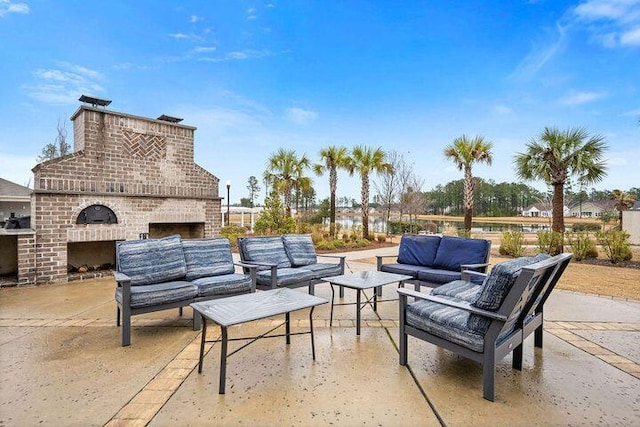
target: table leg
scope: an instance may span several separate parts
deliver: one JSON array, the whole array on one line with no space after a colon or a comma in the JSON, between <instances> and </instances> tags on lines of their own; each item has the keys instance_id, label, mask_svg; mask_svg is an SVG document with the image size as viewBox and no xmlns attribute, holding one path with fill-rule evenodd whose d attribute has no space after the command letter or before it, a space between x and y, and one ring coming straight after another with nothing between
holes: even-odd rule
<instances>
[{"instance_id":1,"label":"table leg","mask_svg":"<svg viewBox=\"0 0 640 427\"><path fill-rule=\"evenodd\" d=\"M373 303L373 308L374 312L377 312L377 296L380 295L382 294L380 293L379 295L376 291L376 288L374 288Z\"/></svg>"},{"instance_id":2,"label":"table leg","mask_svg":"<svg viewBox=\"0 0 640 427\"><path fill-rule=\"evenodd\" d=\"M357 307L356 320L356 333L359 337L360 333L361 317L361 290L357 288L356 303Z\"/></svg>"},{"instance_id":3,"label":"table leg","mask_svg":"<svg viewBox=\"0 0 640 427\"><path fill-rule=\"evenodd\" d=\"M339 296L340 298L344 298L344 286L340 286L339 289Z\"/></svg>"},{"instance_id":4,"label":"table leg","mask_svg":"<svg viewBox=\"0 0 640 427\"><path fill-rule=\"evenodd\" d=\"M333 283L330 283L331 290L332 294L331 306L330 313L330 327L332 326L333 312L334 308L334 304L335 294L334 287ZM342 287L339 288L342 290Z\"/></svg>"},{"instance_id":5,"label":"table leg","mask_svg":"<svg viewBox=\"0 0 640 427\"><path fill-rule=\"evenodd\" d=\"M227 327L221 326L222 336L221 354L220 369L219 390L219 394L225 394L226 365L227 359L227 341L228 337L227 332Z\"/></svg>"},{"instance_id":6,"label":"table leg","mask_svg":"<svg viewBox=\"0 0 640 427\"><path fill-rule=\"evenodd\" d=\"M288 311L285 315L286 339L286 344L290 344L290 314Z\"/></svg>"},{"instance_id":7,"label":"table leg","mask_svg":"<svg viewBox=\"0 0 640 427\"><path fill-rule=\"evenodd\" d=\"M202 332L200 350L199 358L198 373L202 373L203 361L204 352L206 337L206 329L207 323L206 318L202 315L200 314L202 321Z\"/></svg>"},{"instance_id":8,"label":"table leg","mask_svg":"<svg viewBox=\"0 0 640 427\"><path fill-rule=\"evenodd\" d=\"M313 323L313 313L315 306L311 307L309 318L310 322L310 332L311 338L312 356L313 360L315 360L315 349L314 342Z\"/></svg>"}]
</instances>

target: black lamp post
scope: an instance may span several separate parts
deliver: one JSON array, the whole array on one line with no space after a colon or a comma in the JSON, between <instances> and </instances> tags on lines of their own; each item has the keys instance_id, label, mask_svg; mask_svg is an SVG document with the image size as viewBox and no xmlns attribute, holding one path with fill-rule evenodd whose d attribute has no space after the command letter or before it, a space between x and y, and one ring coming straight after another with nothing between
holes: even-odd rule
<instances>
[{"instance_id":1,"label":"black lamp post","mask_svg":"<svg viewBox=\"0 0 640 427\"><path fill-rule=\"evenodd\" d=\"M230 225L230 193L231 181L229 180L226 181L227 195L227 225Z\"/></svg>"}]
</instances>

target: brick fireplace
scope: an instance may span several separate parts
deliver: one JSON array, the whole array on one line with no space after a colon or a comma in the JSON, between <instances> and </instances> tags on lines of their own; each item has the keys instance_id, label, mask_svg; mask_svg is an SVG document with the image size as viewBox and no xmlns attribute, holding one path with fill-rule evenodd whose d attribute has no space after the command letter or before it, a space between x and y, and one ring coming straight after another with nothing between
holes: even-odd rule
<instances>
[{"instance_id":1,"label":"brick fireplace","mask_svg":"<svg viewBox=\"0 0 640 427\"><path fill-rule=\"evenodd\" d=\"M218 178L194 163L194 127L183 125L165 116L155 120L111 111L95 106L81 105L72 117L74 134L74 153L39 164L34 169L34 184L31 225L35 232L35 243L29 240L35 248L34 254L19 260L24 269L18 283L67 281L69 269L79 264L108 266L115 263L115 241L157 237L178 233L185 238L208 237L219 234L221 223L221 200L218 194Z\"/></svg>"}]
</instances>

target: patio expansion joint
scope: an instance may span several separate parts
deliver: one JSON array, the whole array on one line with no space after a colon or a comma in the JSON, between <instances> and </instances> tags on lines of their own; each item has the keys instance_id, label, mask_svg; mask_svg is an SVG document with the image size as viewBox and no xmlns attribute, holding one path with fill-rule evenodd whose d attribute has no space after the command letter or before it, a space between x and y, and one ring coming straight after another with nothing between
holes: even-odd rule
<instances>
[{"instance_id":1,"label":"patio expansion joint","mask_svg":"<svg viewBox=\"0 0 640 427\"><path fill-rule=\"evenodd\" d=\"M640 331L640 324L625 322L592 322L560 321L550 321L545 323L545 331L550 333L560 339L577 348L630 375L640 379L640 364L604 347L599 344L581 336L572 331L602 331L606 332L625 331L637 332Z\"/></svg>"}]
</instances>

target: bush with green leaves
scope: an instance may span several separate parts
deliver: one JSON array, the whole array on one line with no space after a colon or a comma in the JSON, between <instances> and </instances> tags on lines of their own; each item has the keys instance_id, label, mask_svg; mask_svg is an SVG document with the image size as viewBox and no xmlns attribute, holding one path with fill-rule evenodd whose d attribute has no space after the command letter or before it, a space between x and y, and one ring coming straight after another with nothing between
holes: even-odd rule
<instances>
[{"instance_id":1,"label":"bush with green leaves","mask_svg":"<svg viewBox=\"0 0 640 427\"><path fill-rule=\"evenodd\" d=\"M552 255L556 255L561 252L561 248L563 244L563 237L562 233L550 230L542 230L537 233L537 246L538 252L547 254Z\"/></svg>"},{"instance_id":2,"label":"bush with green leaves","mask_svg":"<svg viewBox=\"0 0 640 427\"><path fill-rule=\"evenodd\" d=\"M288 217L285 213L283 204L280 199L280 196L273 191L265 201L265 208L261 213L254 226L254 229L257 234L275 234L296 233L296 222L292 217Z\"/></svg>"},{"instance_id":3,"label":"bush with green leaves","mask_svg":"<svg viewBox=\"0 0 640 427\"><path fill-rule=\"evenodd\" d=\"M565 234L566 240L576 261L581 261L588 258L593 259L597 258L598 254L596 246L594 242L587 231L567 233Z\"/></svg>"},{"instance_id":4,"label":"bush with green leaves","mask_svg":"<svg viewBox=\"0 0 640 427\"><path fill-rule=\"evenodd\" d=\"M391 234L417 233L423 230L423 228L421 224L417 222L412 222L388 221L387 226L388 232Z\"/></svg>"},{"instance_id":5,"label":"bush with green leaves","mask_svg":"<svg viewBox=\"0 0 640 427\"><path fill-rule=\"evenodd\" d=\"M523 256L524 250L524 233L519 231L504 231L502 235L501 243L499 249L499 254L510 256L515 258Z\"/></svg>"},{"instance_id":6,"label":"bush with green leaves","mask_svg":"<svg viewBox=\"0 0 640 427\"><path fill-rule=\"evenodd\" d=\"M232 247L237 247L237 237L246 235L247 230L245 227L234 225L227 225L229 226L222 227L220 231L220 235L229 239Z\"/></svg>"},{"instance_id":7,"label":"bush with green leaves","mask_svg":"<svg viewBox=\"0 0 640 427\"><path fill-rule=\"evenodd\" d=\"M463 238L471 238L471 231L460 228L460 229L457 230L457 236Z\"/></svg>"},{"instance_id":8,"label":"bush with green leaves","mask_svg":"<svg viewBox=\"0 0 640 427\"><path fill-rule=\"evenodd\" d=\"M596 235L598 242L602 247L607 257L613 264L618 264L616 263L629 260L632 258L632 254L629 239L630 235L627 232L619 230L609 230L605 232L598 232Z\"/></svg>"},{"instance_id":9,"label":"bush with green leaves","mask_svg":"<svg viewBox=\"0 0 640 427\"><path fill-rule=\"evenodd\" d=\"M601 226L599 224L591 223L576 223L572 225L572 231L575 232L587 231L588 232L596 232L601 230Z\"/></svg>"}]
</instances>

